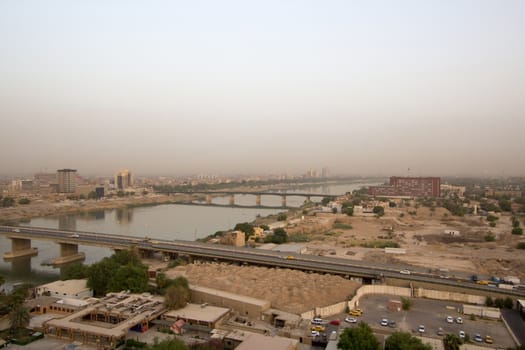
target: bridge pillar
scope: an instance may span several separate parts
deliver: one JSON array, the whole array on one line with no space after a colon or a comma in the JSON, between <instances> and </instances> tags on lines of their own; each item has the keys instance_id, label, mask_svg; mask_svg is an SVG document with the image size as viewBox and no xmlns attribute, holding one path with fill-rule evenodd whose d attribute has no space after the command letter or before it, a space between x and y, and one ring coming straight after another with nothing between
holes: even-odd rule
<instances>
[{"instance_id":1,"label":"bridge pillar","mask_svg":"<svg viewBox=\"0 0 525 350\"><path fill-rule=\"evenodd\" d=\"M286 207L287 203L286 202L286 195L282 195L282 207Z\"/></svg>"},{"instance_id":2,"label":"bridge pillar","mask_svg":"<svg viewBox=\"0 0 525 350\"><path fill-rule=\"evenodd\" d=\"M9 237L7 237L11 239L12 252L7 252L3 254L4 259L11 259L21 257L30 256L34 256L38 254L38 248L32 248L30 239L11 237Z\"/></svg>"},{"instance_id":3,"label":"bridge pillar","mask_svg":"<svg viewBox=\"0 0 525 350\"><path fill-rule=\"evenodd\" d=\"M235 198L234 194L232 194L230 195L229 204L233 206L234 204L235 206Z\"/></svg>"},{"instance_id":4,"label":"bridge pillar","mask_svg":"<svg viewBox=\"0 0 525 350\"><path fill-rule=\"evenodd\" d=\"M207 194L206 197L206 204L210 205L212 202L212 196L209 194Z\"/></svg>"},{"instance_id":5,"label":"bridge pillar","mask_svg":"<svg viewBox=\"0 0 525 350\"><path fill-rule=\"evenodd\" d=\"M78 261L83 261L85 258L85 253L78 251L78 244L59 242L60 250L60 256L51 260L51 264L56 266Z\"/></svg>"},{"instance_id":6,"label":"bridge pillar","mask_svg":"<svg viewBox=\"0 0 525 350\"><path fill-rule=\"evenodd\" d=\"M261 206L261 196L262 195L258 194L256 196L256 204L257 206Z\"/></svg>"}]
</instances>

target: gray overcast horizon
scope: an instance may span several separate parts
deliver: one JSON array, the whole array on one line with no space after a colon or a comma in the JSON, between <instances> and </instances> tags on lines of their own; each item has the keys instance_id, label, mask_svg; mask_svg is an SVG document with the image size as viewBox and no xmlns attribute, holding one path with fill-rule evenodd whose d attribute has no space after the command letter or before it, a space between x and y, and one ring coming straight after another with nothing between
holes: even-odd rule
<instances>
[{"instance_id":1,"label":"gray overcast horizon","mask_svg":"<svg viewBox=\"0 0 525 350\"><path fill-rule=\"evenodd\" d=\"M431 176L525 176L525 1L463 1L279 1L131 1L3 0L0 9L0 175L25 174L74 167L81 174L112 174L121 168L129 168L135 175L208 173L225 174L297 174L327 166L332 174L371 175L402 175Z\"/></svg>"}]
</instances>

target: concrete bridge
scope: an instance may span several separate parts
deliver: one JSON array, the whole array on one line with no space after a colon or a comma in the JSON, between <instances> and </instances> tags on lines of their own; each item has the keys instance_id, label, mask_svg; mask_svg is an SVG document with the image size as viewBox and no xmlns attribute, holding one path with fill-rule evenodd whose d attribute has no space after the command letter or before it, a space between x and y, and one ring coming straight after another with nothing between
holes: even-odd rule
<instances>
[{"instance_id":1,"label":"concrete bridge","mask_svg":"<svg viewBox=\"0 0 525 350\"><path fill-rule=\"evenodd\" d=\"M225 196L229 196L229 206L236 206L235 201L235 195L251 195L255 196L255 206L265 208L275 208L268 206L261 206L261 196L281 196L281 207L286 209L287 205L286 198L291 196L304 197L309 201L310 201L312 197L339 197L345 194L341 194L331 195L314 193L284 192L274 192L252 191L207 191L156 191L155 193L171 195L172 194L181 194L190 196L199 195L206 195L206 205L213 205L212 198L218 196L222 197Z\"/></svg>"}]
</instances>

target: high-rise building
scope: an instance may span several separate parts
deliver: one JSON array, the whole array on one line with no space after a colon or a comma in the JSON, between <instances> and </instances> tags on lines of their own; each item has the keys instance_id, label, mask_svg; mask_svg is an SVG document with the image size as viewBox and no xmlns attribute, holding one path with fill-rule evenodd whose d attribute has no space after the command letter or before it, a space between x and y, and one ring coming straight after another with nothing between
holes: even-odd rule
<instances>
[{"instance_id":1,"label":"high-rise building","mask_svg":"<svg viewBox=\"0 0 525 350\"><path fill-rule=\"evenodd\" d=\"M115 188L119 190L123 190L127 188L133 187L133 180L131 172L127 169L122 169L116 174L115 175Z\"/></svg>"},{"instance_id":2,"label":"high-rise building","mask_svg":"<svg viewBox=\"0 0 525 350\"><path fill-rule=\"evenodd\" d=\"M57 171L58 193L74 193L76 190L76 170L72 169L59 169Z\"/></svg>"},{"instance_id":3,"label":"high-rise building","mask_svg":"<svg viewBox=\"0 0 525 350\"><path fill-rule=\"evenodd\" d=\"M381 196L388 197L392 196L419 197L441 197L440 186L440 177L394 177L390 177L390 185L374 186L369 187L369 194L375 196Z\"/></svg>"}]
</instances>

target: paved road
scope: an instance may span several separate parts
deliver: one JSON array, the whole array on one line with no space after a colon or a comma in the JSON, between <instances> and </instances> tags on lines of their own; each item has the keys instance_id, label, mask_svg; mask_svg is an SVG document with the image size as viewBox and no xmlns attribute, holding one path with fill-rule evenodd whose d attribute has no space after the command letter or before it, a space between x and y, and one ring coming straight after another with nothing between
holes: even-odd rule
<instances>
[{"instance_id":1,"label":"paved road","mask_svg":"<svg viewBox=\"0 0 525 350\"><path fill-rule=\"evenodd\" d=\"M502 315L516 337L521 344L525 344L525 322L517 310L502 310Z\"/></svg>"}]
</instances>

